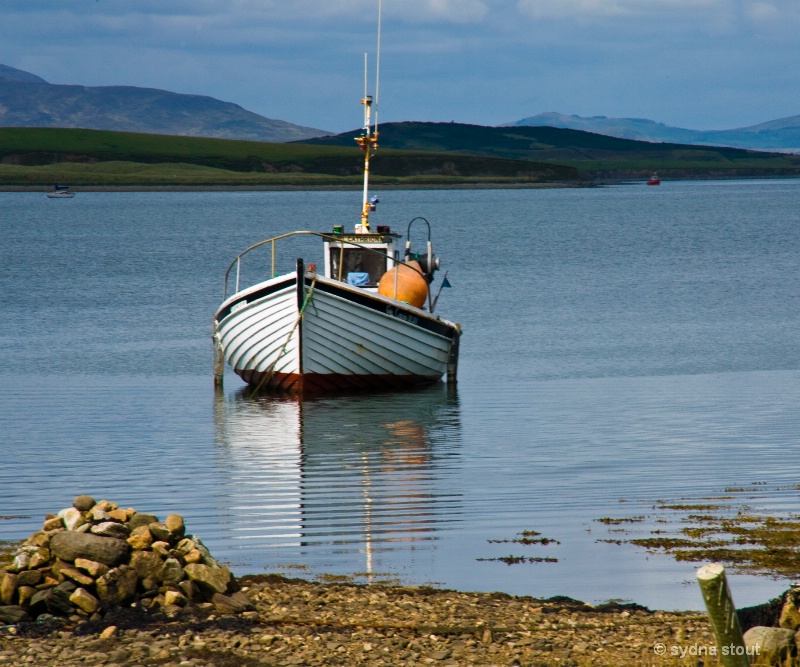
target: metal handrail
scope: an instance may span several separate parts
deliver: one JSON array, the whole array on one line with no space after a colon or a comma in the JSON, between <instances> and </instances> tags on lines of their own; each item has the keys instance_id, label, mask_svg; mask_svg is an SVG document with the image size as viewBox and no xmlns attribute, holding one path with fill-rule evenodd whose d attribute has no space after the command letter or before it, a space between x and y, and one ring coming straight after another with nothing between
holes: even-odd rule
<instances>
[{"instance_id":1,"label":"metal handrail","mask_svg":"<svg viewBox=\"0 0 800 667\"><path fill-rule=\"evenodd\" d=\"M385 257L385 254L377 250L349 240L345 242L336 235L328 234L312 231L297 230L261 241L248 247L234 258L225 273L223 296L223 301L227 298L228 286L231 271L236 267L236 288L233 293L239 292L239 287L241 268L241 261L244 256L253 250L267 244L271 244L271 276L275 277L275 266L276 260L275 243L280 240L294 236L309 235L318 237L328 241L340 244L343 252L345 245L358 247ZM395 258L391 258L395 265L402 264L415 271L425 278L425 274L421 271L405 262Z\"/></svg>"}]
</instances>

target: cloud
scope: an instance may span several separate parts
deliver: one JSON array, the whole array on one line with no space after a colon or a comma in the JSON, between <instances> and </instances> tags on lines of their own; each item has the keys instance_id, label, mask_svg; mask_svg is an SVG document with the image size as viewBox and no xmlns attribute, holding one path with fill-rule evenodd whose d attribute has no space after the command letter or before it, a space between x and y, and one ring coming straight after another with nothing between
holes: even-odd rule
<instances>
[{"instance_id":1,"label":"cloud","mask_svg":"<svg viewBox=\"0 0 800 667\"><path fill-rule=\"evenodd\" d=\"M381 77L382 117L500 122L549 110L586 115L638 115L685 126L743 125L798 112L796 94L800 77L800 52L794 46L800 21L799 0L383 0ZM358 123L349 102L363 94L363 56L367 51L374 66L378 0L35 0L0 0L0 61L57 82L90 85L133 85L209 95L236 103L263 115L328 129L348 129Z\"/></svg>"},{"instance_id":2,"label":"cloud","mask_svg":"<svg viewBox=\"0 0 800 667\"><path fill-rule=\"evenodd\" d=\"M720 8L729 3L725 0L518 0L518 10L524 15L534 18L571 18L583 20L595 17L610 17L619 16L632 17L675 12L680 11L685 19L690 19L689 12L704 11L710 8Z\"/></svg>"},{"instance_id":3,"label":"cloud","mask_svg":"<svg viewBox=\"0 0 800 667\"><path fill-rule=\"evenodd\" d=\"M279 21L306 21L312 23L345 18L369 23L375 21L378 11L378 0L230 0L223 2L216 0L174 0L166 4L162 0L140 0L134 5L127 5L139 13L170 15L247 16L252 20ZM393 20L411 23L441 22L458 23L469 23L483 19L490 10L485 0L382 0L382 11L384 16Z\"/></svg>"},{"instance_id":4,"label":"cloud","mask_svg":"<svg viewBox=\"0 0 800 667\"><path fill-rule=\"evenodd\" d=\"M720 26L741 30L788 23L795 25L800 21L800 4L793 0L517 0L517 8L520 14L534 19L563 20L579 23L588 23L617 18L632 19L667 18L675 25L691 29L699 19L703 26L718 30Z\"/></svg>"}]
</instances>

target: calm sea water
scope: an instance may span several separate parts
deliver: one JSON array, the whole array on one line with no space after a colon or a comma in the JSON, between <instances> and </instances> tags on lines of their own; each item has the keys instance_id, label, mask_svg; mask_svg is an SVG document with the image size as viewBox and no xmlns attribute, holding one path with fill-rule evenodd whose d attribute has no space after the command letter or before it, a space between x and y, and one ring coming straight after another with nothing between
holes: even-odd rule
<instances>
[{"instance_id":1,"label":"calm sea water","mask_svg":"<svg viewBox=\"0 0 800 667\"><path fill-rule=\"evenodd\" d=\"M567 595L591 602L621 598L656 608L703 608L693 577L698 565L613 541L680 527L681 514L658 508L660 503L716 502L781 515L800 512L800 307L800 181L739 181L630 185L597 189L383 192L375 222L404 233L409 219L422 214L432 222L434 246L454 287L444 290L437 310L463 324L459 383L411 393L336 398L304 402L248 397L237 377L228 374L222 395L212 391L210 321L222 294L222 275L235 254L262 238L296 229L329 230L333 224L353 225L359 209L358 192L79 193L73 200L49 200L40 193L3 193L0 228L0 540L22 539L81 492L163 516L175 511L236 574L278 572L310 577L326 574L536 596ZM731 574L733 596L739 606L761 603L785 589L788 581ZM532 530L558 543L523 545L512 541ZM554 560L511 565L493 559L511 555ZM640 517L636 523L609 525L597 519Z\"/></svg>"}]
</instances>

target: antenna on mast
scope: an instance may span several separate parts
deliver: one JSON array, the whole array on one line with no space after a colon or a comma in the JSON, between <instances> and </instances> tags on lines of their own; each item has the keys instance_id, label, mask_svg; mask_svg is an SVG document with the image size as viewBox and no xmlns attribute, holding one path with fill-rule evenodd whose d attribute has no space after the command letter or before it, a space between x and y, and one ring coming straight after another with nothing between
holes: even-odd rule
<instances>
[{"instance_id":1,"label":"antenna on mast","mask_svg":"<svg viewBox=\"0 0 800 667\"><path fill-rule=\"evenodd\" d=\"M380 30L382 7L382 1L378 0L378 30L375 96L375 124L373 129L371 122L371 115L373 103L373 97L368 94L368 60L366 52L364 58L364 96L361 101L364 106L364 122L363 133L355 139L364 154L364 173L363 196L361 218L361 224L357 226L356 232L369 233L369 212L375 209L377 198L370 201L368 192L369 162L370 158L378 148L378 134L377 109L380 63Z\"/></svg>"},{"instance_id":2,"label":"antenna on mast","mask_svg":"<svg viewBox=\"0 0 800 667\"><path fill-rule=\"evenodd\" d=\"M378 15L377 38L376 63L375 99L375 121L374 128L375 134L377 137L378 129L379 96L380 67L381 47L381 35L382 13L382 0L378 0Z\"/></svg>"}]
</instances>

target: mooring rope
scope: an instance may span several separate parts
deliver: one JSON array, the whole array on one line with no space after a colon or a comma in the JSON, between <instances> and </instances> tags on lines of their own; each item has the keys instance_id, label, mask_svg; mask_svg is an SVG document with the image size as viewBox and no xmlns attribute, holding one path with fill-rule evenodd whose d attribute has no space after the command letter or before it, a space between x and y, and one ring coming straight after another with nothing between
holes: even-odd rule
<instances>
[{"instance_id":1,"label":"mooring rope","mask_svg":"<svg viewBox=\"0 0 800 667\"><path fill-rule=\"evenodd\" d=\"M316 281L316 274L314 274L310 287L305 296L304 300L297 317L279 353L264 374L260 382L250 395L253 396L259 392L268 378L273 374L275 367L280 359L284 356L287 347L296 329L303 317L307 306L311 301L315 287Z\"/></svg>"}]
</instances>

